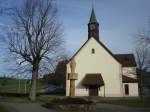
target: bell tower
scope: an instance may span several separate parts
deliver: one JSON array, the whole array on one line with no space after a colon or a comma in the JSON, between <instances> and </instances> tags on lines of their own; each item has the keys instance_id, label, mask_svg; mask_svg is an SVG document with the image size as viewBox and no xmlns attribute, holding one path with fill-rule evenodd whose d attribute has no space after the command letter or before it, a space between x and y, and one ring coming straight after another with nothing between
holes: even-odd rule
<instances>
[{"instance_id":1,"label":"bell tower","mask_svg":"<svg viewBox=\"0 0 150 112\"><path fill-rule=\"evenodd\" d=\"M88 24L88 38L89 40L92 36L93 37L97 40L99 41L99 23L98 23L95 15L94 8L92 8L91 16Z\"/></svg>"}]
</instances>

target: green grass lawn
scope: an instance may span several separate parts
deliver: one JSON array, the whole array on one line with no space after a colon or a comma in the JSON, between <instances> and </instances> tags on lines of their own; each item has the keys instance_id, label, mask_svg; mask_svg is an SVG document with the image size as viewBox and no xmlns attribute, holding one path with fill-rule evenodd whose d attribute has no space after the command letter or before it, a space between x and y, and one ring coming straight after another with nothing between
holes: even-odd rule
<instances>
[{"instance_id":1,"label":"green grass lawn","mask_svg":"<svg viewBox=\"0 0 150 112\"><path fill-rule=\"evenodd\" d=\"M30 101L28 97L0 97L0 101L2 102L6 102L19 103L32 103L34 101ZM0 110L0 112L1 112L1 111Z\"/></svg>"},{"instance_id":2,"label":"green grass lawn","mask_svg":"<svg viewBox=\"0 0 150 112\"><path fill-rule=\"evenodd\" d=\"M29 81L28 81L25 79L21 79L20 82L20 87L19 84L19 80L17 79L9 79L11 78L4 79L0 78L0 92L15 93L23 93L27 92L27 94L30 90L30 85ZM37 91L40 91L41 89L46 87L46 85L38 81L37 86ZM25 85L26 81L27 83L25 87Z\"/></svg>"},{"instance_id":3,"label":"green grass lawn","mask_svg":"<svg viewBox=\"0 0 150 112\"><path fill-rule=\"evenodd\" d=\"M150 100L143 100L145 101L137 100L100 100L96 103L112 104L117 105L122 105L131 107L142 108L149 107L150 109Z\"/></svg>"},{"instance_id":4,"label":"green grass lawn","mask_svg":"<svg viewBox=\"0 0 150 112\"><path fill-rule=\"evenodd\" d=\"M40 102L45 102L46 103L52 101L50 100L58 99L58 97L51 96L47 95L40 95L42 96L37 96L36 101L30 101L28 97L5 97L7 96L3 97L0 97L0 101L5 102L19 103L27 103ZM0 112L1 112L1 111L0 110Z\"/></svg>"},{"instance_id":5,"label":"green grass lawn","mask_svg":"<svg viewBox=\"0 0 150 112\"><path fill-rule=\"evenodd\" d=\"M6 78L0 78L0 93L25 93L25 82L29 82L28 83L26 87L26 93L29 93L30 89L30 85L29 81L28 81L25 79L21 79L20 82L20 90L19 87L19 81L18 79ZM28 97L12 97L0 96L0 101L6 102L10 102L23 103L31 103L31 102ZM47 85L42 83L43 82L38 81L37 86L37 92L40 92L44 87L45 89Z\"/></svg>"},{"instance_id":6,"label":"green grass lawn","mask_svg":"<svg viewBox=\"0 0 150 112\"><path fill-rule=\"evenodd\" d=\"M15 79L11 79L7 78L8 79L0 79L0 92L9 92L14 93L18 92L23 93L25 92L25 80L21 79L23 80L20 80L20 87L19 84L19 80ZM28 93L29 90L29 85L28 83L26 87L28 87L26 89Z\"/></svg>"}]
</instances>

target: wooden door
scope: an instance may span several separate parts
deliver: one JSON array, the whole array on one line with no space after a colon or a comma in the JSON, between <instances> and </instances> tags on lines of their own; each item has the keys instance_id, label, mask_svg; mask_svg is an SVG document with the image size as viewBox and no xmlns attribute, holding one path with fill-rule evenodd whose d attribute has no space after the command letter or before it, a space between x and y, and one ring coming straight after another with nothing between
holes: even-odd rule
<instances>
[{"instance_id":1,"label":"wooden door","mask_svg":"<svg viewBox=\"0 0 150 112\"><path fill-rule=\"evenodd\" d=\"M129 95L129 85L127 84L125 84L125 95Z\"/></svg>"},{"instance_id":2,"label":"wooden door","mask_svg":"<svg viewBox=\"0 0 150 112\"><path fill-rule=\"evenodd\" d=\"M98 96L98 88L96 87L90 87L89 90L89 96Z\"/></svg>"}]
</instances>

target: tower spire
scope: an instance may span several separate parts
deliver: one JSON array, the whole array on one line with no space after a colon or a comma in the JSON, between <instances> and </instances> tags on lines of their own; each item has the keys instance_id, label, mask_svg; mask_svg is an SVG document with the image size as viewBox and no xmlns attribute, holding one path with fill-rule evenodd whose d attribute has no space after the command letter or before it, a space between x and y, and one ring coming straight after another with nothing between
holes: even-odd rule
<instances>
[{"instance_id":1,"label":"tower spire","mask_svg":"<svg viewBox=\"0 0 150 112\"><path fill-rule=\"evenodd\" d=\"M92 6L92 10L90 18L88 25L88 39L90 39L92 37L99 41L99 23L97 21L94 9L93 4Z\"/></svg>"},{"instance_id":2,"label":"tower spire","mask_svg":"<svg viewBox=\"0 0 150 112\"><path fill-rule=\"evenodd\" d=\"M97 21L95 14L94 8L92 7L91 17L90 18L89 23L96 23Z\"/></svg>"}]
</instances>

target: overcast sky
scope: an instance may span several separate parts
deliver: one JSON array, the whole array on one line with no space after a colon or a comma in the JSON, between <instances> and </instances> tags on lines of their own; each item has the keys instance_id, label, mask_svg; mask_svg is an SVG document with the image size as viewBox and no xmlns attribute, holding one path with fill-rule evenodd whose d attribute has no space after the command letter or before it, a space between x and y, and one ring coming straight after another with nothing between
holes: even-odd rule
<instances>
[{"instance_id":1,"label":"overcast sky","mask_svg":"<svg viewBox=\"0 0 150 112\"><path fill-rule=\"evenodd\" d=\"M150 19L150 0L93 0L94 2L94 7L97 19L99 23L100 27L100 41L101 41L114 53L133 53L134 51L134 41L133 37L137 32L137 31L147 27L148 22ZM88 38L88 30L87 25L89 21L91 12L92 4L92 0L57 0L57 2L56 3L59 11L58 15L59 21L63 24L65 35L64 37L66 41L66 49L69 56L73 55L82 45ZM4 69L6 65L2 63L2 58L0 60L0 74L6 73ZM8 25L10 21L7 21L7 18L3 18L3 20L1 16L0 26L3 25ZM18 3L20 1L16 0L8 0L11 1L7 4L10 5L14 5ZM2 57L2 53L0 56L1 57Z\"/></svg>"}]
</instances>

